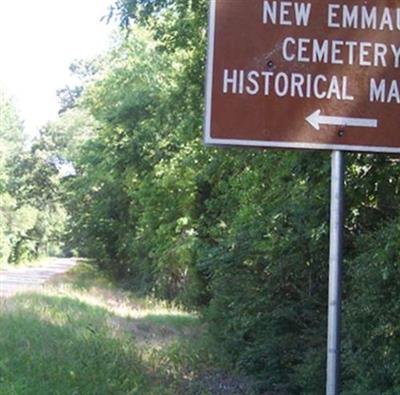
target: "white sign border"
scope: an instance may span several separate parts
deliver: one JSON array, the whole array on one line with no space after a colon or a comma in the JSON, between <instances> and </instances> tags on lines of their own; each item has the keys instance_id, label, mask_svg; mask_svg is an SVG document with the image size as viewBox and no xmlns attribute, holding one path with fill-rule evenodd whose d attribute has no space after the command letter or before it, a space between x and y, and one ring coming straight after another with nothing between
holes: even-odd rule
<instances>
[{"instance_id":1,"label":"white sign border","mask_svg":"<svg viewBox=\"0 0 400 395\"><path fill-rule=\"evenodd\" d=\"M214 64L214 54L216 14L216 4L218 0L209 0L209 16L208 39L207 72L206 70L206 95L205 111L204 134L204 143L209 146L236 146L255 147L276 148L310 150L334 150L379 153L400 153L400 148L379 146L327 144L312 143L268 141L258 140L234 139L220 139L212 138L211 133L212 111L213 74Z\"/></svg>"}]
</instances>

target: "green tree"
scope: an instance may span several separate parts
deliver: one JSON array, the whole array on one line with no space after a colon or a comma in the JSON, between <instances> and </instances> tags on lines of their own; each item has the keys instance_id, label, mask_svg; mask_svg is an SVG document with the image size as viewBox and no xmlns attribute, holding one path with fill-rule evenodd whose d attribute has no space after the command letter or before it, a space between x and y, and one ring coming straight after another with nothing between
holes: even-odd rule
<instances>
[{"instance_id":1,"label":"green tree","mask_svg":"<svg viewBox=\"0 0 400 395\"><path fill-rule=\"evenodd\" d=\"M15 260L15 257L27 258L24 252L24 241L29 239L29 233L35 226L39 213L35 208L28 204L19 204L18 198L11 192L9 187L12 177L12 173L16 165L24 154L24 145L23 126L15 106L11 98L6 93L3 87L0 90L0 198L0 262L4 263Z\"/></svg>"}]
</instances>

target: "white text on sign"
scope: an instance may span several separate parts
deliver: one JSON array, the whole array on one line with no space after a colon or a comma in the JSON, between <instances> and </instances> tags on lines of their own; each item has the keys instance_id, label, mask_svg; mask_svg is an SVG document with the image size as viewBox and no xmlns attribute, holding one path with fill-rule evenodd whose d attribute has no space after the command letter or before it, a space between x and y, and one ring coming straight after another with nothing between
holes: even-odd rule
<instances>
[{"instance_id":1,"label":"white text on sign","mask_svg":"<svg viewBox=\"0 0 400 395\"><path fill-rule=\"evenodd\" d=\"M222 92L226 94L243 95L273 95L277 97L294 97L323 100L330 99L345 101L353 101L358 99L352 91L349 77L342 74L338 75L276 72L269 70L224 68ZM279 47L282 61L295 64L319 64L396 69L400 69L400 46L395 40L391 43L333 39L318 39L310 37L293 37L289 35L283 39ZM360 5L327 4L324 22L329 29L354 29L395 32L400 32L400 8L395 8ZM265 25L293 26L308 27L312 18L313 8L309 2L274 1L264 0L260 22ZM400 85L398 81L375 77L369 79L367 90L370 94L363 99L372 103L400 103Z\"/></svg>"}]
</instances>

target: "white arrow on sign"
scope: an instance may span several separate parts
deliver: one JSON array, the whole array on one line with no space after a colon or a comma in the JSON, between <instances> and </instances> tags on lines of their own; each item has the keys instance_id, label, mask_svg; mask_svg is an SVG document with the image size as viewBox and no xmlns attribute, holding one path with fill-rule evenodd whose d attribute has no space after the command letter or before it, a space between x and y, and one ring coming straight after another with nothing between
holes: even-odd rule
<instances>
[{"instance_id":1,"label":"white arrow on sign","mask_svg":"<svg viewBox=\"0 0 400 395\"><path fill-rule=\"evenodd\" d=\"M320 130L320 125L336 125L345 127L346 126L357 127L374 128L378 127L378 119L358 118L345 117L331 116L325 116L321 115L321 110L317 110L305 119L317 130Z\"/></svg>"}]
</instances>

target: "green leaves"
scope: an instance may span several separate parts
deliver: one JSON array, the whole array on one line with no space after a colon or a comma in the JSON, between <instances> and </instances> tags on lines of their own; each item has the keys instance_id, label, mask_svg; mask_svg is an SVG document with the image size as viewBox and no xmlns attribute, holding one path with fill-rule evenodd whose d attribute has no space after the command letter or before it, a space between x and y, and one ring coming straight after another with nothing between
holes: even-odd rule
<instances>
[{"instance_id":1,"label":"green leaves","mask_svg":"<svg viewBox=\"0 0 400 395\"><path fill-rule=\"evenodd\" d=\"M65 212L60 203L60 168L73 158L73 153L81 143L87 123L83 121L88 116L76 115L80 112L76 109L63 117L63 130L56 124L46 126L41 132L40 137L33 141L29 149L23 139L23 125L11 100L1 89L0 92L0 263L17 263L38 258L41 255L60 253L61 236L64 232ZM81 137L71 139L72 130Z\"/></svg>"}]
</instances>

